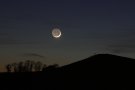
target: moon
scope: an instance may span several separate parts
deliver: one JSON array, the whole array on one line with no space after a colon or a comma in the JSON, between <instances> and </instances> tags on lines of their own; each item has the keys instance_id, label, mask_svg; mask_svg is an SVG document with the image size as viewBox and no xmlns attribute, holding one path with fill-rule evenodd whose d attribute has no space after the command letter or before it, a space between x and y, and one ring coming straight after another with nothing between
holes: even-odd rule
<instances>
[{"instance_id":1,"label":"moon","mask_svg":"<svg viewBox=\"0 0 135 90\"><path fill-rule=\"evenodd\" d=\"M58 28L54 28L52 31L52 36L55 38L60 38L62 34L60 29Z\"/></svg>"}]
</instances>

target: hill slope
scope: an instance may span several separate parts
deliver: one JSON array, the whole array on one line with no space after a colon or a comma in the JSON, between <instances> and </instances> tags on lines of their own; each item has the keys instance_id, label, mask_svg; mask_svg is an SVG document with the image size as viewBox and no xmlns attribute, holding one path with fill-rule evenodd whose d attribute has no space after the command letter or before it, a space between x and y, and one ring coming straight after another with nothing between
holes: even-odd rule
<instances>
[{"instance_id":1,"label":"hill slope","mask_svg":"<svg viewBox=\"0 0 135 90\"><path fill-rule=\"evenodd\" d=\"M0 79L3 84L0 84L4 87L0 87L4 89L4 90L8 90L12 88L15 90L22 90L27 89L32 90L39 90L42 88L44 88L46 90L88 90L106 89L110 90L111 89L128 90L135 89L135 82L134 84L135 78L135 73L134 75L135 69L135 59L125 58L127 57L122 57L114 55L106 54L99 54L94 56L93 56L75 63L73 63L69 65L64 66L55 70L46 72L30 73L26 73L10 74L0 75ZM3 86L8 86L11 85L11 87L5 87Z\"/></svg>"}]
</instances>

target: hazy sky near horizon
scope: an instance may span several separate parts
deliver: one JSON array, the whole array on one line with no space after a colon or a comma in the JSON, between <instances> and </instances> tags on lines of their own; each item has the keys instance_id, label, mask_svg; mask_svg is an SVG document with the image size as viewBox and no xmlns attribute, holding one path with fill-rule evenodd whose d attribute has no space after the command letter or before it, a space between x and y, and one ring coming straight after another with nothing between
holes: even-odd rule
<instances>
[{"instance_id":1,"label":"hazy sky near horizon","mask_svg":"<svg viewBox=\"0 0 135 90\"><path fill-rule=\"evenodd\" d=\"M110 53L123 56L135 58L135 17L135 0L2 0L0 3L0 61L1 67L7 63L16 62L27 59L40 60L45 63L51 64L56 63L63 65L71 63L76 61L90 56L96 53ZM54 39L51 34L51 30L55 27L59 27L62 32L62 37L59 39Z\"/></svg>"}]
</instances>

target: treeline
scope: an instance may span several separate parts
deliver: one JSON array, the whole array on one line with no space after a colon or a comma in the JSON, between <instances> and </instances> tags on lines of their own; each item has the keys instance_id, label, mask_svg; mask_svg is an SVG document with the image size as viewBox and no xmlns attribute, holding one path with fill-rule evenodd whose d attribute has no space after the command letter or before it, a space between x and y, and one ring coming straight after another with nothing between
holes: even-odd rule
<instances>
[{"instance_id":1,"label":"treeline","mask_svg":"<svg viewBox=\"0 0 135 90\"><path fill-rule=\"evenodd\" d=\"M59 67L59 65L57 64L55 64L47 66L48 65L41 63L43 62L37 61L36 62L31 60L25 60L27 61L23 61L16 63L7 64L6 67L7 72L35 72L49 70L54 69Z\"/></svg>"}]
</instances>

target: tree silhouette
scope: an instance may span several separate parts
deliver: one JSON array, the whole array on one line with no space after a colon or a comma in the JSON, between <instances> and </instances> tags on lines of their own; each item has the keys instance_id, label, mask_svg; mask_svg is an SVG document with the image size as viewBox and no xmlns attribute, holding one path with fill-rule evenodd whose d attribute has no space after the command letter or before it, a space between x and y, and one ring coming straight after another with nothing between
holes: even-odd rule
<instances>
[{"instance_id":1,"label":"tree silhouette","mask_svg":"<svg viewBox=\"0 0 135 90\"><path fill-rule=\"evenodd\" d=\"M7 72L11 72L12 67L9 63L8 65L6 65Z\"/></svg>"},{"instance_id":2,"label":"tree silhouette","mask_svg":"<svg viewBox=\"0 0 135 90\"><path fill-rule=\"evenodd\" d=\"M43 64L39 61L37 62L35 62L34 69L36 71L41 71L42 67Z\"/></svg>"},{"instance_id":3,"label":"tree silhouette","mask_svg":"<svg viewBox=\"0 0 135 90\"><path fill-rule=\"evenodd\" d=\"M51 70L56 68L60 66L57 64L55 64L47 66L48 65L41 63L43 62L38 61L36 62L31 60L27 60L25 61L21 62L23 61L17 63L7 64L6 67L7 72L11 72L13 68L13 72L31 72L36 71L34 72L42 71Z\"/></svg>"},{"instance_id":4,"label":"tree silhouette","mask_svg":"<svg viewBox=\"0 0 135 90\"><path fill-rule=\"evenodd\" d=\"M24 66L25 72L29 72L30 70L30 60L26 60L24 64Z\"/></svg>"},{"instance_id":5,"label":"tree silhouette","mask_svg":"<svg viewBox=\"0 0 135 90\"><path fill-rule=\"evenodd\" d=\"M32 72L34 68L35 62L34 61L30 61L30 71Z\"/></svg>"},{"instance_id":6,"label":"tree silhouette","mask_svg":"<svg viewBox=\"0 0 135 90\"><path fill-rule=\"evenodd\" d=\"M23 62L19 62L18 65L18 72L24 72L24 63Z\"/></svg>"},{"instance_id":7,"label":"tree silhouette","mask_svg":"<svg viewBox=\"0 0 135 90\"><path fill-rule=\"evenodd\" d=\"M18 72L18 67L17 63L13 63L12 65L14 72Z\"/></svg>"},{"instance_id":8,"label":"tree silhouette","mask_svg":"<svg viewBox=\"0 0 135 90\"><path fill-rule=\"evenodd\" d=\"M42 72L43 70L44 72L47 67L47 65L45 63L42 68Z\"/></svg>"}]
</instances>

